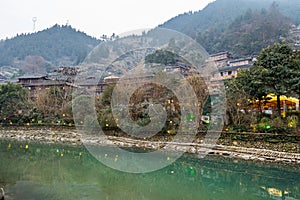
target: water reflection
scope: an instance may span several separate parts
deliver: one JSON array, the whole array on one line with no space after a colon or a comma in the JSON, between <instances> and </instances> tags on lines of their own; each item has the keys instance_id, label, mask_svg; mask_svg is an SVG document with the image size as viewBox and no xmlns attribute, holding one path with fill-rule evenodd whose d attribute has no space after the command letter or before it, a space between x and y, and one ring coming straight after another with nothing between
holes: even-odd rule
<instances>
[{"instance_id":1,"label":"water reflection","mask_svg":"<svg viewBox=\"0 0 300 200\"><path fill-rule=\"evenodd\" d=\"M6 199L56 199L162 199L184 199L217 200L222 199L226 200L255 199L300 199L299 183L300 177L300 166L289 166L261 163L254 163L221 158L211 157L200 159L190 155L186 155L167 167L155 172L144 174L130 174L117 171L104 166L88 153L84 147L75 147L58 145L26 143L20 143L0 141L0 186L6 190ZM110 154L108 150L98 155L115 162L121 162L123 158L118 155ZM165 160L172 161L172 155L168 155Z\"/></svg>"}]
</instances>

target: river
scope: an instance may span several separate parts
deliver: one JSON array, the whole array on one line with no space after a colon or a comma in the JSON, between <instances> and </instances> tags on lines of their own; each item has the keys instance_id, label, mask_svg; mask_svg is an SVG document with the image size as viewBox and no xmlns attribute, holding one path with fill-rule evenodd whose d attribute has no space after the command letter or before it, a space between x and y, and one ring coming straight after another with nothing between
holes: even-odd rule
<instances>
[{"instance_id":1,"label":"river","mask_svg":"<svg viewBox=\"0 0 300 200\"><path fill-rule=\"evenodd\" d=\"M289 165L248 161L212 156L208 156L203 159L198 158L194 155L186 154L166 167L150 173L135 174L122 172L112 169L104 165L92 156L84 146L74 146L51 144L32 143L0 140L0 185L5 191L5 199L37 200L84 199L89 200L126 199L149 200L170 199L222 200L248 200L275 199L300 200L300 165ZM114 159L117 163L116 155L101 155L109 159Z\"/></svg>"}]
</instances>

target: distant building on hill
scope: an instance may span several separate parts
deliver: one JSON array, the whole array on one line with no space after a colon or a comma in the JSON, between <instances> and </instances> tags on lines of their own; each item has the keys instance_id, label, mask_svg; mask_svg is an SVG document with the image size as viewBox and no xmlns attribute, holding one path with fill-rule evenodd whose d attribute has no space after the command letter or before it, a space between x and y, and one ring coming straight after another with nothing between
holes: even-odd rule
<instances>
[{"instance_id":1,"label":"distant building on hill","mask_svg":"<svg viewBox=\"0 0 300 200\"><path fill-rule=\"evenodd\" d=\"M297 25L293 25L289 33L289 41L291 41L290 45L295 49L300 49L300 25L296 26Z\"/></svg>"},{"instance_id":2,"label":"distant building on hill","mask_svg":"<svg viewBox=\"0 0 300 200\"><path fill-rule=\"evenodd\" d=\"M230 60L230 55L228 51L223 51L225 52L220 52L215 54L211 54L208 59L207 62L213 62L217 63L226 62L229 58Z\"/></svg>"},{"instance_id":3,"label":"distant building on hill","mask_svg":"<svg viewBox=\"0 0 300 200\"><path fill-rule=\"evenodd\" d=\"M247 57L249 58L245 58L232 60L227 61L226 65L222 66L219 66L217 71L213 72L213 79L222 79L222 80L237 76L239 70L242 69L249 69L253 64L255 59L252 57Z\"/></svg>"},{"instance_id":4,"label":"distant building on hill","mask_svg":"<svg viewBox=\"0 0 300 200\"><path fill-rule=\"evenodd\" d=\"M221 52L219 53L210 55L208 59L207 58L207 63L211 63L216 66L216 70L212 72L211 77L207 77L210 81L209 88L212 94L216 94L216 96L219 92L220 85L222 85L224 80L229 79L238 75L238 71L241 69L249 69L253 64L256 58L254 57L241 58L237 59L233 59L231 58L229 53L227 52Z\"/></svg>"}]
</instances>

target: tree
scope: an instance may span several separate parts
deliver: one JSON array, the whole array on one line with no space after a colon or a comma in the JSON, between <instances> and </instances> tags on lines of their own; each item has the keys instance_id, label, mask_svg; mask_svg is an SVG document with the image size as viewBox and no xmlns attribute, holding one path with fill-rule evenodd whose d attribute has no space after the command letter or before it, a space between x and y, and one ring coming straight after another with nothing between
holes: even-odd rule
<instances>
[{"instance_id":1,"label":"tree","mask_svg":"<svg viewBox=\"0 0 300 200\"><path fill-rule=\"evenodd\" d=\"M0 110L0 114L1 118L10 118L15 117L19 119L24 113L30 110L30 104L31 106L29 99L29 92L25 89L19 84L7 83L9 84L4 84L0 86L0 106L1 104Z\"/></svg>"},{"instance_id":2,"label":"tree","mask_svg":"<svg viewBox=\"0 0 300 200\"><path fill-rule=\"evenodd\" d=\"M63 89L59 87L50 87L50 88L46 90L42 90L37 92L37 98L35 102L36 107L42 112L45 118L51 118L57 116L66 114L71 115L70 105L71 103L72 95L72 91L69 89Z\"/></svg>"},{"instance_id":3,"label":"tree","mask_svg":"<svg viewBox=\"0 0 300 200\"><path fill-rule=\"evenodd\" d=\"M258 82L264 85L264 92L269 93L274 93L277 97L277 107L278 115L282 114L281 113L280 102L280 96L287 94L288 90L289 84L287 80L290 78L289 67L291 60L292 50L290 46L284 42L281 44L277 43L272 46L269 46L261 51L257 58L257 60L254 64L252 68L253 73L254 77L253 78L252 83Z\"/></svg>"},{"instance_id":4,"label":"tree","mask_svg":"<svg viewBox=\"0 0 300 200\"><path fill-rule=\"evenodd\" d=\"M28 73L33 73L31 74L38 73L45 73L49 67L50 64L41 56L26 56L24 61L23 70L27 72Z\"/></svg>"},{"instance_id":5,"label":"tree","mask_svg":"<svg viewBox=\"0 0 300 200\"><path fill-rule=\"evenodd\" d=\"M244 56L248 55L249 56L258 53L261 49L273 44L275 42L279 42L281 37L287 37L291 22L290 19L281 14L277 9L276 4L272 4L269 10L262 9L261 11L248 9L243 15L235 17L235 19L228 27L224 27L223 30L218 27L220 26L210 26L207 30L199 32L196 39L208 52L213 53L221 51L225 49L231 52L234 57Z\"/></svg>"},{"instance_id":6,"label":"tree","mask_svg":"<svg viewBox=\"0 0 300 200\"><path fill-rule=\"evenodd\" d=\"M237 79L238 87L242 88L246 93L248 97L248 98L252 100L252 102L258 101L258 106L260 113L262 112L261 105L262 102L268 94L266 90L266 86L263 80L265 75L263 72L263 67L259 66L255 67L249 69L251 70L241 70L239 71Z\"/></svg>"},{"instance_id":7,"label":"tree","mask_svg":"<svg viewBox=\"0 0 300 200\"><path fill-rule=\"evenodd\" d=\"M226 95L226 111L228 118L228 123L237 126L248 125L250 120L250 116L247 110L248 104L248 99L250 98L249 91L250 93L249 88L250 88L247 82L248 80L246 76L243 75L249 74L249 71L244 71L241 73L241 77L237 78L233 78L225 81Z\"/></svg>"},{"instance_id":8,"label":"tree","mask_svg":"<svg viewBox=\"0 0 300 200\"><path fill-rule=\"evenodd\" d=\"M287 79L289 85L289 89L290 95L294 95L298 97L300 103L300 50L297 51L293 52L292 56L292 60L289 65L289 73L290 77L291 78Z\"/></svg>"},{"instance_id":9,"label":"tree","mask_svg":"<svg viewBox=\"0 0 300 200\"><path fill-rule=\"evenodd\" d=\"M176 54L170 51L164 50L157 50L152 54L150 54L145 57L145 62L148 63L157 63L167 65L174 64L180 61L180 57Z\"/></svg>"},{"instance_id":10,"label":"tree","mask_svg":"<svg viewBox=\"0 0 300 200\"><path fill-rule=\"evenodd\" d=\"M199 112L202 116L202 114L204 110L205 103L206 103L209 97L209 91L207 86L203 78L204 77L202 77L198 75L194 74L191 76L189 76L187 80L192 87L196 95L198 101L199 111Z\"/></svg>"}]
</instances>

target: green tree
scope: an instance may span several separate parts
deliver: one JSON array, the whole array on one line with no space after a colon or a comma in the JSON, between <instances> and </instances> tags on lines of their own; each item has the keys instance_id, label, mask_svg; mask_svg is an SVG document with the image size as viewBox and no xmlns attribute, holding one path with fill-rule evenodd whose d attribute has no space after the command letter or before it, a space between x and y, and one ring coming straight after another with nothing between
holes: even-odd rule
<instances>
[{"instance_id":1,"label":"green tree","mask_svg":"<svg viewBox=\"0 0 300 200\"><path fill-rule=\"evenodd\" d=\"M28 90L24 89L20 84L7 83L9 84L6 84L0 85L0 106L1 104L0 110L0 114L1 118L6 118L8 119L13 118L20 119L20 117L30 110L31 106L29 99L29 94Z\"/></svg>"},{"instance_id":2,"label":"green tree","mask_svg":"<svg viewBox=\"0 0 300 200\"><path fill-rule=\"evenodd\" d=\"M268 10L264 9L260 11L248 9L243 15L236 17L234 21L227 27L223 30L220 30L219 27L214 27L212 26L206 30L198 33L196 40L210 53L213 53L221 51L226 50L230 51L234 57L244 56L248 55L249 56L255 53L259 53L260 50L276 42L279 42L281 37L287 37L291 22L290 19L281 14L278 10L276 4L272 4L272 5Z\"/></svg>"},{"instance_id":3,"label":"green tree","mask_svg":"<svg viewBox=\"0 0 300 200\"><path fill-rule=\"evenodd\" d=\"M269 46L261 51L256 61L253 66L254 77L252 83L258 82L264 84L264 92L269 93L274 93L277 97L277 110L279 115L281 114L280 105L280 95L286 95L288 91L289 84L287 80L290 78L289 67L291 63L291 59L292 51L291 47L284 42L281 44L276 43L272 46Z\"/></svg>"},{"instance_id":4,"label":"green tree","mask_svg":"<svg viewBox=\"0 0 300 200\"><path fill-rule=\"evenodd\" d=\"M262 112L261 105L263 100L267 100L264 98L268 95L267 91L266 86L263 80L265 75L263 72L263 67L259 66L255 67L249 69L251 70L241 70L238 74L237 81L238 87L242 88L246 93L247 94L249 99L251 99L253 103L258 100L258 106L260 113Z\"/></svg>"},{"instance_id":5,"label":"green tree","mask_svg":"<svg viewBox=\"0 0 300 200\"><path fill-rule=\"evenodd\" d=\"M150 54L145 57L145 62L148 63L157 63L167 65L171 64L175 64L175 63L180 61L180 57L176 54L170 51L164 50L157 50L152 54Z\"/></svg>"},{"instance_id":6,"label":"green tree","mask_svg":"<svg viewBox=\"0 0 300 200\"><path fill-rule=\"evenodd\" d=\"M293 52L292 56L292 60L289 65L289 73L290 77L287 81L289 85L290 96L291 95L297 97L299 97L298 98L300 102L300 50Z\"/></svg>"}]
</instances>

